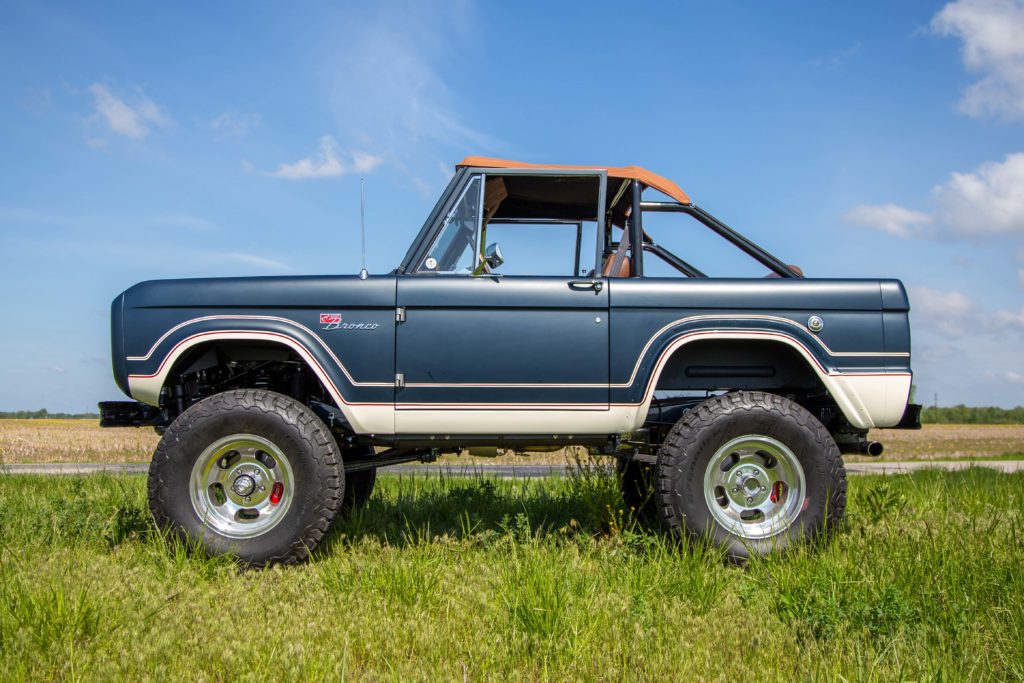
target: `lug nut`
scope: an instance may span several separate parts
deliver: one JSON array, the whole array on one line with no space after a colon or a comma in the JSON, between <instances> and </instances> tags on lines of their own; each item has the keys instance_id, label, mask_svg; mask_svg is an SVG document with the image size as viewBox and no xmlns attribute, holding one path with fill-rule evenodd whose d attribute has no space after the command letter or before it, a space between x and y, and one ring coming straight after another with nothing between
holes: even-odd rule
<instances>
[{"instance_id":1,"label":"lug nut","mask_svg":"<svg viewBox=\"0 0 1024 683\"><path fill-rule=\"evenodd\" d=\"M738 487L733 487L732 490L733 493L738 492Z\"/></svg>"},{"instance_id":2,"label":"lug nut","mask_svg":"<svg viewBox=\"0 0 1024 683\"><path fill-rule=\"evenodd\" d=\"M747 497L746 501L749 505L750 504L753 502L753 498L751 497Z\"/></svg>"},{"instance_id":3,"label":"lug nut","mask_svg":"<svg viewBox=\"0 0 1024 683\"><path fill-rule=\"evenodd\" d=\"M265 492L265 487L261 485L260 487L259 485L259 491L263 492L264 490ZM762 492L764 489L765 488L762 488Z\"/></svg>"},{"instance_id":4,"label":"lug nut","mask_svg":"<svg viewBox=\"0 0 1024 683\"><path fill-rule=\"evenodd\" d=\"M251 497L246 495L244 499L247 503L251 501Z\"/></svg>"}]
</instances>

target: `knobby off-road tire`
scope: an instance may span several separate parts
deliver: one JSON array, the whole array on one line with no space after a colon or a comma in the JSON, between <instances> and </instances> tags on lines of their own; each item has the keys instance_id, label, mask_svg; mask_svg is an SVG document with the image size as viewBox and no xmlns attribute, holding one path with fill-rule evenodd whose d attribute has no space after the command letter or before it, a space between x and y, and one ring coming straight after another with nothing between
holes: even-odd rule
<instances>
[{"instance_id":1,"label":"knobby off-road tire","mask_svg":"<svg viewBox=\"0 0 1024 683\"><path fill-rule=\"evenodd\" d=\"M246 389L218 394L196 403L180 415L166 431L155 452L149 471L148 491L150 507L158 527L187 541L199 543L209 554L233 554L252 567L304 561L327 532L340 507L345 486L343 466L337 443L327 427L305 406L287 396L268 391Z\"/></svg>"},{"instance_id":2,"label":"knobby off-road tire","mask_svg":"<svg viewBox=\"0 0 1024 683\"><path fill-rule=\"evenodd\" d=\"M635 461L620 459L617 463L617 471L620 487L627 510L633 510L637 519L648 522L657 520L657 499L654 488L654 484L656 477L656 468L652 465Z\"/></svg>"},{"instance_id":3,"label":"knobby off-road tire","mask_svg":"<svg viewBox=\"0 0 1024 683\"><path fill-rule=\"evenodd\" d=\"M656 485L660 518L673 535L707 538L723 548L734 561L804 543L833 530L843 518L846 502L846 476L841 456L831 435L818 420L800 405L777 395L760 392L734 392L711 398L685 414L670 432L659 451Z\"/></svg>"}]
</instances>

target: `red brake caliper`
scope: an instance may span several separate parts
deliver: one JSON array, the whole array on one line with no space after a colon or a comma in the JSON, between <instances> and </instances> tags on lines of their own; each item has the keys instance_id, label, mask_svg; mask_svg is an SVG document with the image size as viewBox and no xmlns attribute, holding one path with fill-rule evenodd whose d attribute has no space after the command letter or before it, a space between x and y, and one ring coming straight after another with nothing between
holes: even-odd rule
<instances>
[{"instance_id":1,"label":"red brake caliper","mask_svg":"<svg viewBox=\"0 0 1024 683\"><path fill-rule=\"evenodd\" d=\"M777 481L773 483L771 492L770 499L772 503L778 503L783 494L784 490L784 483L781 481Z\"/></svg>"},{"instance_id":2,"label":"red brake caliper","mask_svg":"<svg viewBox=\"0 0 1024 683\"><path fill-rule=\"evenodd\" d=\"M282 497L283 493L283 486L282 482L276 482L273 486L271 491L270 500L271 504L275 505L279 503Z\"/></svg>"}]
</instances>

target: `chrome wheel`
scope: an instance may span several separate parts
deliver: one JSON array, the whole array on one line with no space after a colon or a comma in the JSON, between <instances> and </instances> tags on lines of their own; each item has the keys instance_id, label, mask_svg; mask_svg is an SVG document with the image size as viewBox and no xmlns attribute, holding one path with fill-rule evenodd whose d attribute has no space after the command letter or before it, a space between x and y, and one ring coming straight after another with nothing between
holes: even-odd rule
<instances>
[{"instance_id":1,"label":"chrome wheel","mask_svg":"<svg viewBox=\"0 0 1024 683\"><path fill-rule=\"evenodd\" d=\"M742 538L752 540L768 538L784 531L792 525L803 508L806 495L806 483L803 468L791 449L775 439L760 435L745 435L732 440L720 447L710 459L704 475L704 496L712 517L728 531Z\"/></svg>"},{"instance_id":2,"label":"chrome wheel","mask_svg":"<svg viewBox=\"0 0 1024 683\"><path fill-rule=\"evenodd\" d=\"M202 522L224 536L241 539L260 535L275 527L284 517L294 497L294 480L291 467L285 454L274 444L265 438L251 434L236 434L221 438L208 446L198 458L192 470L189 487L192 506Z\"/></svg>"}]
</instances>

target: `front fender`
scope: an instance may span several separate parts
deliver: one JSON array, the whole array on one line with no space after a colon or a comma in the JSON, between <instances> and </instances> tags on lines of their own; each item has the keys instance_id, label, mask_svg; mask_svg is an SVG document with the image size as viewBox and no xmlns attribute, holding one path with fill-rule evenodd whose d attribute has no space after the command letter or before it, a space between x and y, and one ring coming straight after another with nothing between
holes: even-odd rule
<instances>
[{"instance_id":1,"label":"front fender","mask_svg":"<svg viewBox=\"0 0 1024 683\"><path fill-rule=\"evenodd\" d=\"M127 382L130 395L138 401L155 406L159 405L160 393L180 359L190 350L199 345L228 341L257 341L275 344L288 348L301 358L318 378L355 429L362 433L389 433L394 430L392 414L394 383L358 377L353 369L348 368L331 347L321 336L307 326L293 319L279 316L240 314L224 314L196 317L174 325L148 346L143 354L124 357L128 371Z\"/></svg>"}]
</instances>

